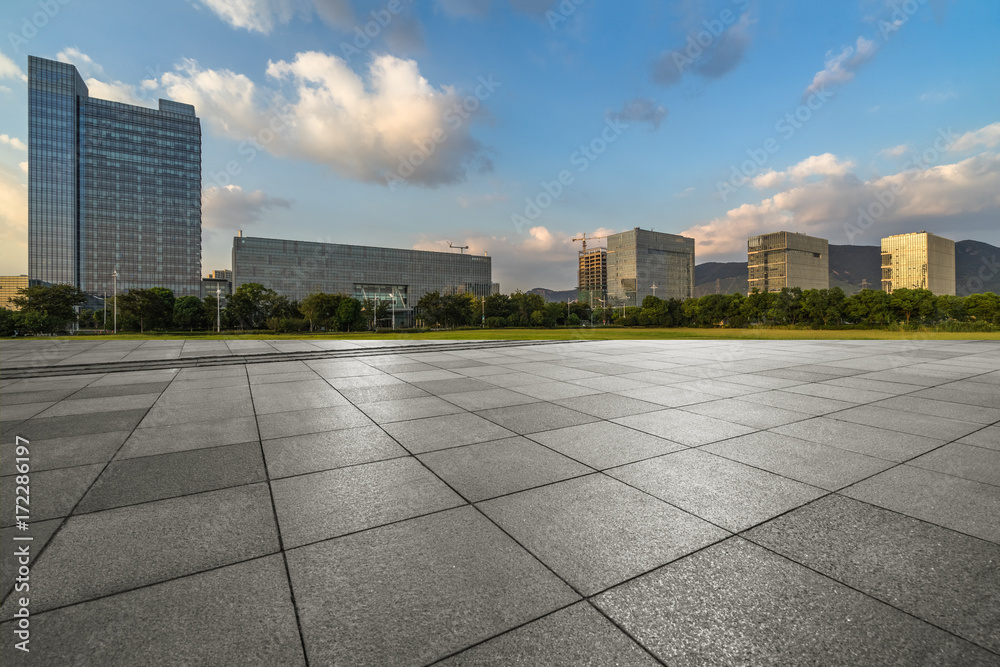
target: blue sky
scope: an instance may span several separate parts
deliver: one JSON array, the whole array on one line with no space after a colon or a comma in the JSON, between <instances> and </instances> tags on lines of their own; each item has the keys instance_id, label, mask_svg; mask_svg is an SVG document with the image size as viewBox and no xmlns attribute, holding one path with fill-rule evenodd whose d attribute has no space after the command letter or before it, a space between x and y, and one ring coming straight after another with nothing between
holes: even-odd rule
<instances>
[{"instance_id":1,"label":"blue sky","mask_svg":"<svg viewBox=\"0 0 1000 667\"><path fill-rule=\"evenodd\" d=\"M446 250L449 242L494 256L494 276L504 290L573 287L579 234L600 235L637 227L694 236L698 261L745 261L746 235L784 229L820 235L837 244L877 245L881 236L925 229L956 240L976 239L1000 246L1000 2L939 0L815 2L732 0L282 0L177 0L143 4L118 0L7 0L0 12L0 274L23 273L27 267L26 153L27 55L76 63L95 96L154 107L159 96L195 104L203 125L203 271L229 267L232 238L240 228L245 235Z\"/></svg>"}]
</instances>

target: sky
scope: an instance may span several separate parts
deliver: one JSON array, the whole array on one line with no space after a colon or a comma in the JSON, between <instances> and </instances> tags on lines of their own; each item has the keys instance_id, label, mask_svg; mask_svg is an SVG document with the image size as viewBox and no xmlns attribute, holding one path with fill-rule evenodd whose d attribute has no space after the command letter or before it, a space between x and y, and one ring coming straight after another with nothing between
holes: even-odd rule
<instances>
[{"instance_id":1,"label":"sky","mask_svg":"<svg viewBox=\"0 0 1000 667\"><path fill-rule=\"evenodd\" d=\"M237 235L460 252L489 253L501 290L574 287L579 236L599 237L637 227L695 237L697 262L746 260L746 236L782 230L818 235L835 244L878 245L880 237L924 229L957 241L971 238L1000 246L1000 3L990 0L845 0L841 2L774 0L224 0L5 0L0 11L0 275L27 272L27 58L30 54L76 64L94 97L153 107L161 97L195 105L203 130L203 273L230 267L232 238Z\"/></svg>"}]
</instances>

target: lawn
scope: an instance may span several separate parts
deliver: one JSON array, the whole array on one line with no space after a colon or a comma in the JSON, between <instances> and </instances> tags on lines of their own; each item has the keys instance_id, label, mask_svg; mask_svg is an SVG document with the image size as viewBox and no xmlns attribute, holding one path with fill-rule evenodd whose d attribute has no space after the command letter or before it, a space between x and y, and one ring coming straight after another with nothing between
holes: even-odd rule
<instances>
[{"instance_id":1,"label":"lawn","mask_svg":"<svg viewBox=\"0 0 1000 667\"><path fill-rule=\"evenodd\" d=\"M278 334L268 331L237 334L207 334L180 332L141 334L95 335L84 334L76 336L46 337L36 340L85 340L89 341L120 340L231 340L329 339L400 340L660 340L683 339L745 339L780 340L1000 340L1000 333L965 333L922 331L850 330L823 330L775 328L729 329L674 328L583 328L579 329L474 329L433 331L421 333L302 333Z\"/></svg>"}]
</instances>

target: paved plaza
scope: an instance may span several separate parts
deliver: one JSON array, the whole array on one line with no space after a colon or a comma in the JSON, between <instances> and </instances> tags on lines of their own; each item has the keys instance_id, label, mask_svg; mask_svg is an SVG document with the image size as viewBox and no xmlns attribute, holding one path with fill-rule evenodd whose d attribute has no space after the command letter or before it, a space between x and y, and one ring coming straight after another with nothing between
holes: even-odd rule
<instances>
[{"instance_id":1,"label":"paved plaza","mask_svg":"<svg viewBox=\"0 0 1000 667\"><path fill-rule=\"evenodd\" d=\"M292 341L4 341L0 350L0 448L3 601L0 613L2 664L428 665L1000 664L1000 341L623 341L507 344ZM15 435L26 439L31 476L29 529L17 529ZM30 593L11 593L19 576L15 550L30 546ZM29 597L30 654L16 649L21 597Z\"/></svg>"}]
</instances>

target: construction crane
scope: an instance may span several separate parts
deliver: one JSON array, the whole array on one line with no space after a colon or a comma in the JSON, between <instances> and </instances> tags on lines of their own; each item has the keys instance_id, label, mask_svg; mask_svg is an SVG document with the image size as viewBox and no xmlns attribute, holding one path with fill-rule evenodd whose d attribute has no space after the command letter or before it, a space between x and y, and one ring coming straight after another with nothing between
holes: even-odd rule
<instances>
[{"instance_id":1,"label":"construction crane","mask_svg":"<svg viewBox=\"0 0 1000 667\"><path fill-rule=\"evenodd\" d=\"M585 232L582 237L572 239L573 242L582 241L582 249L581 254L585 254L587 247L587 240L591 240L604 239L608 237L604 236L594 236L588 237Z\"/></svg>"},{"instance_id":2,"label":"construction crane","mask_svg":"<svg viewBox=\"0 0 1000 667\"><path fill-rule=\"evenodd\" d=\"M449 248L454 249L460 249L460 254L464 254L464 250L469 248L469 246L456 246L451 243L452 242L448 242Z\"/></svg>"}]
</instances>

